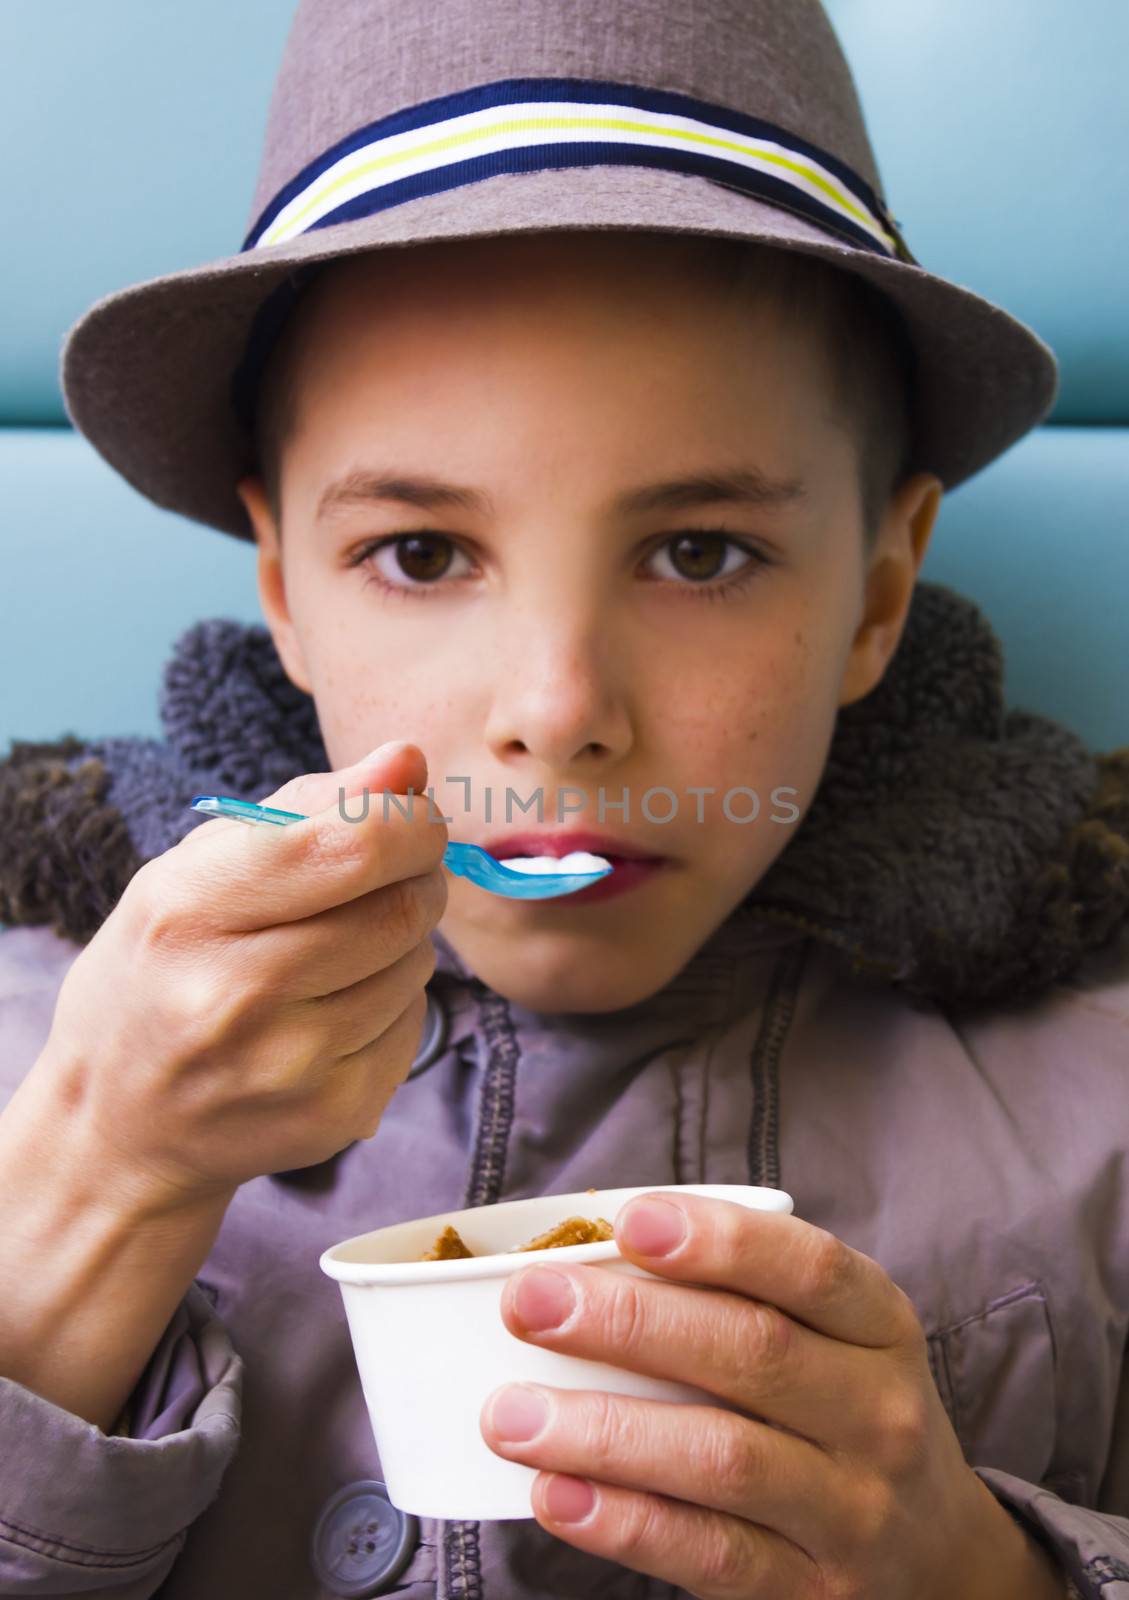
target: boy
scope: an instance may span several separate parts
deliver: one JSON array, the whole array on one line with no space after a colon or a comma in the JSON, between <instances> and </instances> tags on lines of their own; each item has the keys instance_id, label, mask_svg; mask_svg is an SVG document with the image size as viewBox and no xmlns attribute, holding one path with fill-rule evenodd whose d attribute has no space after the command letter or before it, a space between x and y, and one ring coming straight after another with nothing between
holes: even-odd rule
<instances>
[{"instance_id":1,"label":"boy","mask_svg":"<svg viewBox=\"0 0 1129 1600\"><path fill-rule=\"evenodd\" d=\"M1093 758L1066 729L1001 707L999 647L969 602L916 581L943 491L1038 421L1054 388L1045 347L970 296L921 273L858 168L871 164L842 60L817 6L667 14L643 47L626 6L597 50L551 7L463 17L479 102L398 9L300 6L279 84L248 252L283 249L270 302L246 262L184 288L163 356L142 335L160 296L140 294L129 346L110 306L68 345L68 401L85 430L146 493L256 542L266 630L206 622L182 638L164 680L165 742L106 740L15 748L3 777L5 939L9 1100L0 1122L7 1327L0 1340L6 1587L115 1594L700 1595L1107 1596L1129 1577L1123 1061L1129 998L1126 760ZM335 1288L315 1266L326 1244L402 1217L593 1185L698 1181L783 1184L796 1216L770 1218L681 1195L689 1240L669 1258L618 1218L620 1247L672 1281L619 1285L572 1267L573 1316L537 1329L529 1268L502 1310L517 1337L706 1385L737 1409L668 1407L552 1389L544 1431L523 1441L485 1396L482 1431L494 1449L540 1468L530 1522L451 1524L401 1513L386 1500ZM620 881L600 898L508 904L440 871L447 836L507 854L605 847ZM562 118L539 170L489 123L522 97L645 130L636 145L586 143L567 166ZM317 819L274 835L184 816L198 790L262 798ZM430 785L443 812L347 824L337 798ZM463 172L457 225L430 230L460 169L419 164L477 129L499 169ZM667 136L725 125L762 164L720 174ZM415 164L400 198L365 188L412 136ZM678 197L681 218L754 244L663 234L659 206ZM959 377L936 354L962 315L970 357ZM776 109L844 140L821 154ZM249 333L230 416L218 406L230 373ZM531 819L506 807L508 789L544 805ZM347 59L349 93L324 92Z\"/></svg>"}]
</instances>

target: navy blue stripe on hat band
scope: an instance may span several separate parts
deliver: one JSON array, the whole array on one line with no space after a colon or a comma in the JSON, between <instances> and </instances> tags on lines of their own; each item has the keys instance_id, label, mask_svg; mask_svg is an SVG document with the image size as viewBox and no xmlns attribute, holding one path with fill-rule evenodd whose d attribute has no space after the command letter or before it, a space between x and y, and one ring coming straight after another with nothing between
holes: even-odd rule
<instances>
[{"instance_id":1,"label":"navy blue stripe on hat band","mask_svg":"<svg viewBox=\"0 0 1129 1600\"><path fill-rule=\"evenodd\" d=\"M400 204L502 174L566 168L617 165L664 169L709 179L802 216L857 247L915 264L895 221L871 186L841 159L776 124L678 93L604 81L569 78L516 78L479 86L415 105L360 127L307 164L267 204L241 246L244 252L258 247L285 210L311 192L317 215L288 224L290 237L372 215ZM705 123L714 139L672 124L625 137L613 131L605 138L538 136L461 159L429 159L425 140L413 142L407 156L390 155L387 179L353 179L354 193L333 204L333 190L347 184L324 175L343 159L394 137L435 127L439 146L449 119L528 104L595 105ZM776 156L778 173L705 148L732 135L735 140L768 141L786 154ZM391 175L398 160L416 168L401 179ZM815 181L803 181L807 162L823 170ZM889 246L868 229L866 223L892 240ZM867 214L856 222L850 213L860 209ZM318 199L319 182L326 194Z\"/></svg>"}]
</instances>

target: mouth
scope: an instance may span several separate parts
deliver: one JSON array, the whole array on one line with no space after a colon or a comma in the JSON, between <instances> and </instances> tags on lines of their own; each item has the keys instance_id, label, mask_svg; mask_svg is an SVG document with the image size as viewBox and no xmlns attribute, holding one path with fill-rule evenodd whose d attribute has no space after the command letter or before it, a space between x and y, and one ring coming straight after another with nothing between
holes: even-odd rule
<instances>
[{"instance_id":1,"label":"mouth","mask_svg":"<svg viewBox=\"0 0 1129 1600\"><path fill-rule=\"evenodd\" d=\"M622 863L657 863L665 861L666 857L612 837L591 832L576 831L567 833L516 833L486 841L481 846L498 861L544 857L558 859L579 852L602 857L614 867Z\"/></svg>"}]
</instances>

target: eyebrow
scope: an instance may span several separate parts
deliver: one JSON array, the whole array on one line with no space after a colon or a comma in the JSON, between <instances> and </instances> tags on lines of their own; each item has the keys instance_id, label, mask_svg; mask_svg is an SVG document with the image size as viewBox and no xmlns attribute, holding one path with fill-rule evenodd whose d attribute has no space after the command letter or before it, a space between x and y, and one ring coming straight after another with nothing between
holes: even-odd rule
<instances>
[{"instance_id":1,"label":"eyebrow","mask_svg":"<svg viewBox=\"0 0 1129 1600\"><path fill-rule=\"evenodd\" d=\"M612 515L627 516L659 511L675 511L707 504L742 504L766 511L778 511L807 499L807 487L799 480L774 478L755 466L740 469L712 471L636 487L616 496L607 508ZM320 497L314 521L318 522L355 507L380 503L411 505L428 511L453 509L487 517L494 515L493 502L484 491L449 483L430 476L404 476L392 473L354 471L327 486Z\"/></svg>"}]
</instances>

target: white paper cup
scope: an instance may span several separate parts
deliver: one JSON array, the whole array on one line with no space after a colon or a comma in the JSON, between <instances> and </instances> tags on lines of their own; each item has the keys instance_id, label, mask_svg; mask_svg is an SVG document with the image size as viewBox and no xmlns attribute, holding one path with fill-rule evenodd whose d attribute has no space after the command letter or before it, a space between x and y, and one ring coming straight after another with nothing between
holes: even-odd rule
<instances>
[{"instance_id":1,"label":"white paper cup","mask_svg":"<svg viewBox=\"0 0 1129 1600\"><path fill-rule=\"evenodd\" d=\"M668 1190L727 1200L756 1209L792 1212L792 1197L778 1189L735 1184L644 1186L547 1195L409 1220L346 1240L321 1254L320 1269L339 1282L359 1373L390 1502L413 1515L458 1521L532 1518L531 1489L537 1470L495 1454L482 1436L479 1419L487 1395L510 1380L736 1409L706 1390L538 1347L512 1335L503 1322L499 1301L508 1276L535 1264L581 1262L635 1277L658 1277L622 1257L614 1241L506 1253L573 1215L615 1223L619 1210L636 1195ZM442 1261L418 1261L448 1223L454 1226L474 1257Z\"/></svg>"}]
</instances>

